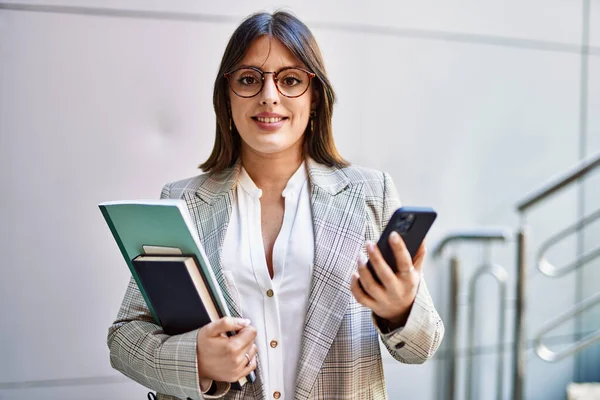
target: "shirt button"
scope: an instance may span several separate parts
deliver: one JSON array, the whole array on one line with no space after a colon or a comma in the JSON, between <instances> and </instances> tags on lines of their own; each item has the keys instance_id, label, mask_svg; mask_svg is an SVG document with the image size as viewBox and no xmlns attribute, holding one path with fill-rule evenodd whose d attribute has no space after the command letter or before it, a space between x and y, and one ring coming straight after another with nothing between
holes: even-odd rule
<instances>
[{"instance_id":1,"label":"shirt button","mask_svg":"<svg viewBox=\"0 0 600 400\"><path fill-rule=\"evenodd\" d=\"M276 340L272 340L270 343L270 345L272 348L276 348L278 346L278 342Z\"/></svg>"},{"instance_id":2,"label":"shirt button","mask_svg":"<svg viewBox=\"0 0 600 400\"><path fill-rule=\"evenodd\" d=\"M273 396L275 399L279 399L281 397L281 393L279 391L275 391L273 394Z\"/></svg>"},{"instance_id":3,"label":"shirt button","mask_svg":"<svg viewBox=\"0 0 600 400\"><path fill-rule=\"evenodd\" d=\"M267 296L269 297L273 297L274 293L273 290L269 289L266 292Z\"/></svg>"}]
</instances>

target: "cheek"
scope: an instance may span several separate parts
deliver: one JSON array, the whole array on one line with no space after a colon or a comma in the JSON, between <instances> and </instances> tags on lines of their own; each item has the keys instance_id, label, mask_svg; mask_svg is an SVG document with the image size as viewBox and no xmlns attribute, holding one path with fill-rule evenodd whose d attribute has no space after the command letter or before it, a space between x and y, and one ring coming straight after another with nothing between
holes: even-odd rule
<instances>
[{"instance_id":1,"label":"cheek","mask_svg":"<svg viewBox=\"0 0 600 400\"><path fill-rule=\"evenodd\" d=\"M305 103L297 105L294 110L294 125L304 129L309 121L310 115L310 102L305 102Z\"/></svg>"},{"instance_id":2,"label":"cheek","mask_svg":"<svg viewBox=\"0 0 600 400\"><path fill-rule=\"evenodd\" d=\"M244 119L247 109L247 105L242 101L238 98L232 99L230 103L231 107L231 113L234 120L238 125L246 123L245 118Z\"/></svg>"}]
</instances>

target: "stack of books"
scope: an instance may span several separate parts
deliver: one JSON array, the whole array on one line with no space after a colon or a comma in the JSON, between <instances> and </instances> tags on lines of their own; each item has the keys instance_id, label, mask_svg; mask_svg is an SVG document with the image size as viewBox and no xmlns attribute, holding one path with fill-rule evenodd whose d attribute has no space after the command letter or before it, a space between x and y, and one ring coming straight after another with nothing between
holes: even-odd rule
<instances>
[{"instance_id":1,"label":"stack of books","mask_svg":"<svg viewBox=\"0 0 600 400\"><path fill-rule=\"evenodd\" d=\"M184 200L139 200L106 202L98 205L154 319L167 335L176 335L191 331L226 316L230 316L229 309L201 243ZM240 389L247 382L254 382L255 376L254 372L232 385L232 389ZM230 337L236 332L229 332Z\"/></svg>"}]
</instances>

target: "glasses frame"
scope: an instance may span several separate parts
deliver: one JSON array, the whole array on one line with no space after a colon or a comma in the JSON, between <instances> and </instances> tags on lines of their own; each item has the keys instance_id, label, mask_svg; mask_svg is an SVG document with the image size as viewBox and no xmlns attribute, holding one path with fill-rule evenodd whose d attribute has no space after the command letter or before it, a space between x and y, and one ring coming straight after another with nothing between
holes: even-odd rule
<instances>
[{"instance_id":1,"label":"glasses frame","mask_svg":"<svg viewBox=\"0 0 600 400\"><path fill-rule=\"evenodd\" d=\"M257 96L261 92L264 87L265 75L269 74L273 74L273 79L278 92L283 96L289 98L297 98L301 96L307 92L311 85L312 80L317 75L303 68L297 67L286 67L278 71L274 72L267 72L263 71L256 67L248 66L243 66L245 67L240 67L228 72L223 75L227 80L230 88L238 97L245 98L251 98ZM243 96L237 93L233 88L231 84L230 78L233 73L243 69L249 69L253 70L257 72L261 75L261 86L259 90L256 94L249 96ZM301 94L294 96L289 96L283 93L280 89L278 83L278 75L282 72L291 69L297 69L302 71L308 74L309 80L308 84L306 88Z\"/></svg>"}]
</instances>

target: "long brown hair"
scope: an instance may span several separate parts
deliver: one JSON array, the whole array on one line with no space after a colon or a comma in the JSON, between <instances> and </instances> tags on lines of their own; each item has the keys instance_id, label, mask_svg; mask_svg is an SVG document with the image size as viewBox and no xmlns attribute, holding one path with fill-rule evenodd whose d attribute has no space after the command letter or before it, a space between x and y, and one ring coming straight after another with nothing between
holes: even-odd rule
<instances>
[{"instance_id":1,"label":"long brown hair","mask_svg":"<svg viewBox=\"0 0 600 400\"><path fill-rule=\"evenodd\" d=\"M322 56L315 39L308 27L297 18L287 12L279 11L272 14L266 13L254 14L245 19L232 35L225 50L214 85L213 101L216 118L216 134L213 150L208 159L198 167L207 172L218 172L234 165L240 156L241 138L234 125L230 132L229 88L224 74L232 70L243 58L254 40L265 35L278 40L291 51L296 58L302 61L310 71L317 75L311 84L319 99L313 121L313 130L311 131L309 122L304 134L305 148L309 156L319 163L331 166L343 167L348 165L336 149L333 138L331 121L335 96L334 90L327 76Z\"/></svg>"}]
</instances>

